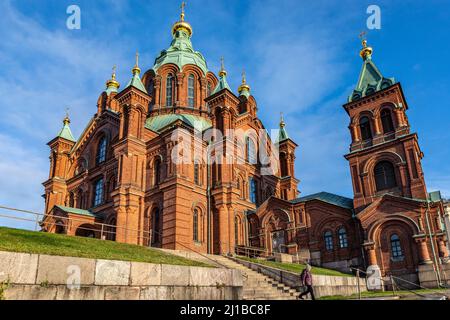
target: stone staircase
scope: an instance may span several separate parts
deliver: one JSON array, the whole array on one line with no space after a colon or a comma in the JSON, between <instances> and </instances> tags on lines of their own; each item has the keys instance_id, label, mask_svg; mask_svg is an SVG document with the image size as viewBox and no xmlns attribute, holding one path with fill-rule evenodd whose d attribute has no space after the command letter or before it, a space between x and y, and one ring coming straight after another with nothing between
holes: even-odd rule
<instances>
[{"instance_id":1,"label":"stone staircase","mask_svg":"<svg viewBox=\"0 0 450 320\"><path fill-rule=\"evenodd\" d=\"M297 300L299 293L295 290L262 274L248 268L224 256L212 255L208 255L209 258L224 266L241 271L243 275L243 300Z\"/></svg>"}]
</instances>

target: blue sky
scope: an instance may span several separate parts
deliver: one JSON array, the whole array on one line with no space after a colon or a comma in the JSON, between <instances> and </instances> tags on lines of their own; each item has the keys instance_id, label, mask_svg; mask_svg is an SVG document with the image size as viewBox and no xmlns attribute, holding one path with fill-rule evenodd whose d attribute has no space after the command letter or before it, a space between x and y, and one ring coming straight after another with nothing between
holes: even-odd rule
<instances>
[{"instance_id":1,"label":"blue sky","mask_svg":"<svg viewBox=\"0 0 450 320\"><path fill-rule=\"evenodd\" d=\"M348 128L349 120L342 107L357 80L362 62L358 54L360 47L359 32L366 30L367 8L371 3L381 7L381 29L368 31L368 42L374 49L373 59L385 77L394 77L401 82L410 108L408 113L413 132L418 132L420 145L425 154L423 165L429 190L441 190L446 197L450 197L450 105L450 68L446 60L449 51L450 7L447 1L317 1L235 1L212 1L192 0L186 5L186 19L194 28L193 44L207 59L209 69L215 72L219 69L220 57L224 56L230 86L237 89L243 67L259 107L259 116L267 128L277 128L280 110L284 112L289 134L299 145L296 164L296 176L301 180L299 188L303 195L324 190L351 197L352 190L348 165L343 156L348 150L350 139ZM129 80L136 50L141 53L140 64L144 71L151 67L157 54L171 42L170 26L178 19L180 1L109 1L18 0L1 2L0 46L0 204L43 212L44 207L42 182L48 177L49 150L46 144L60 129L66 106L70 108L72 132L78 137L91 116L96 112L96 101L110 75L112 65L118 65L118 79L123 85ZM81 9L81 30L67 30L66 25L66 7L76 3Z\"/></svg>"}]
</instances>

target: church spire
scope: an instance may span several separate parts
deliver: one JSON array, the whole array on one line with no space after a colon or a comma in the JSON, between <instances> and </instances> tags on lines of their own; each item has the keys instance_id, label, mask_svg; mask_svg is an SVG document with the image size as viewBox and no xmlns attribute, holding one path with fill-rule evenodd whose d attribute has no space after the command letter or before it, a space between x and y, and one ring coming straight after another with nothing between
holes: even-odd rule
<instances>
[{"instance_id":1,"label":"church spire","mask_svg":"<svg viewBox=\"0 0 450 320\"><path fill-rule=\"evenodd\" d=\"M63 126L57 136L58 138L62 138L73 142L76 142L75 138L74 138L69 125L70 123L70 119L68 113L68 109L66 109L66 115L63 120Z\"/></svg>"},{"instance_id":2,"label":"church spire","mask_svg":"<svg viewBox=\"0 0 450 320\"><path fill-rule=\"evenodd\" d=\"M238 89L238 93L241 95L248 97L250 94L250 87L246 82L246 74L244 69L242 75L242 80L241 84Z\"/></svg>"},{"instance_id":3,"label":"church spire","mask_svg":"<svg viewBox=\"0 0 450 320\"><path fill-rule=\"evenodd\" d=\"M219 72L219 81L217 85L212 94L214 94L224 89L228 89L230 92L231 90L226 78L227 74L227 71L225 70L224 63L224 59L225 58L221 57L221 68Z\"/></svg>"},{"instance_id":4,"label":"church spire","mask_svg":"<svg viewBox=\"0 0 450 320\"><path fill-rule=\"evenodd\" d=\"M363 64L356 87L353 91L351 95L348 99L349 102L355 101L369 95L395 84L395 78L385 78L375 64L372 59L373 48L367 45L367 41L365 37L365 31L360 36L362 44L362 48L359 53L363 60Z\"/></svg>"},{"instance_id":5,"label":"church spire","mask_svg":"<svg viewBox=\"0 0 450 320\"><path fill-rule=\"evenodd\" d=\"M141 70L139 67L139 54L140 53L136 52L135 60L135 64L132 70L133 77L132 78L128 83L126 87L127 88L131 86L132 86L144 92L145 93L147 93L147 90L146 90L144 85L141 80L140 75Z\"/></svg>"},{"instance_id":6,"label":"church spire","mask_svg":"<svg viewBox=\"0 0 450 320\"><path fill-rule=\"evenodd\" d=\"M181 4L181 9L180 20L175 23L172 28L172 33L174 37L176 36L178 31L179 31L183 32L187 34L189 38L192 36L193 32L191 25L187 22L185 20L185 10L186 2L183 1Z\"/></svg>"},{"instance_id":7,"label":"church spire","mask_svg":"<svg viewBox=\"0 0 450 320\"><path fill-rule=\"evenodd\" d=\"M107 80L106 85L106 92L108 95L112 92L116 92L117 93L120 86L119 82L116 79L116 67L115 65L112 69L112 72L111 79Z\"/></svg>"},{"instance_id":8,"label":"church spire","mask_svg":"<svg viewBox=\"0 0 450 320\"><path fill-rule=\"evenodd\" d=\"M289 136L285 128L286 125L284 119L282 111L280 114L280 119L279 128L280 126L278 137L276 141L278 143L289 139Z\"/></svg>"}]
</instances>

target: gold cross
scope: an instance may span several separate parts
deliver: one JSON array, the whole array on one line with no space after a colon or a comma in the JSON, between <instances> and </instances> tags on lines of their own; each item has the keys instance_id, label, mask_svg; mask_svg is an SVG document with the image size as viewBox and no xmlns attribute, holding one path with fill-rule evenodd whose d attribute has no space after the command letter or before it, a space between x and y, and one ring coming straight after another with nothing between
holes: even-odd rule
<instances>
[{"instance_id":1,"label":"gold cross","mask_svg":"<svg viewBox=\"0 0 450 320\"><path fill-rule=\"evenodd\" d=\"M139 62L139 54L137 50L136 52L136 66L138 66Z\"/></svg>"},{"instance_id":2,"label":"gold cross","mask_svg":"<svg viewBox=\"0 0 450 320\"><path fill-rule=\"evenodd\" d=\"M362 31L359 35L359 37L362 41L364 39L362 38L366 38L364 37L368 34L367 33L366 31Z\"/></svg>"},{"instance_id":3,"label":"gold cross","mask_svg":"<svg viewBox=\"0 0 450 320\"><path fill-rule=\"evenodd\" d=\"M246 76L245 69L243 69L242 76L242 83L245 84L246 82Z\"/></svg>"},{"instance_id":4,"label":"gold cross","mask_svg":"<svg viewBox=\"0 0 450 320\"><path fill-rule=\"evenodd\" d=\"M181 4L181 21L184 21L185 11L186 2L184 0Z\"/></svg>"},{"instance_id":5,"label":"gold cross","mask_svg":"<svg viewBox=\"0 0 450 320\"><path fill-rule=\"evenodd\" d=\"M224 58L222 55L221 60L221 70L224 70Z\"/></svg>"}]
</instances>

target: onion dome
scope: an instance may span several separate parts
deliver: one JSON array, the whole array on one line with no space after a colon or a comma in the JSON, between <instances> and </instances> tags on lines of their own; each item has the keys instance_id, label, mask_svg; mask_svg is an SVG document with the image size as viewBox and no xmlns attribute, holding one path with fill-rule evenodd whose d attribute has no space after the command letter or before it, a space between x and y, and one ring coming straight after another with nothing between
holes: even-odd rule
<instances>
[{"instance_id":1,"label":"onion dome","mask_svg":"<svg viewBox=\"0 0 450 320\"><path fill-rule=\"evenodd\" d=\"M242 80L241 84L238 89L239 96L240 95L242 95L248 97L250 94L250 87L246 82L246 76L245 71L243 71L242 76Z\"/></svg>"},{"instance_id":2,"label":"onion dome","mask_svg":"<svg viewBox=\"0 0 450 320\"><path fill-rule=\"evenodd\" d=\"M370 59L372 59L371 58L373 51L372 47L367 46L367 41L365 38L362 42L363 47L360 52L360 56L361 56L363 60Z\"/></svg>"},{"instance_id":3,"label":"onion dome","mask_svg":"<svg viewBox=\"0 0 450 320\"><path fill-rule=\"evenodd\" d=\"M186 3L182 1L181 8L180 20L175 23L172 28L172 35L173 33L174 37L177 32L178 31L182 31L187 33L189 37L191 37L193 33L193 32L192 28L190 24L184 20L185 16L185 12L184 10Z\"/></svg>"},{"instance_id":4,"label":"onion dome","mask_svg":"<svg viewBox=\"0 0 450 320\"><path fill-rule=\"evenodd\" d=\"M185 15L184 10L185 2L182 5L182 10L180 20L173 25L172 32L173 39L168 49L162 51L156 59L153 68L155 72L162 66L168 64L173 64L178 66L179 70L182 70L184 66L189 64L198 66L203 72L205 76L208 72L206 60L200 52L194 50L191 42L192 28L189 23L184 20Z\"/></svg>"},{"instance_id":5,"label":"onion dome","mask_svg":"<svg viewBox=\"0 0 450 320\"><path fill-rule=\"evenodd\" d=\"M110 78L107 82L106 80L106 90L105 90L108 95L112 92L116 92L117 93L120 86L119 82L116 79L116 66L114 66L113 69L111 79Z\"/></svg>"}]
</instances>

